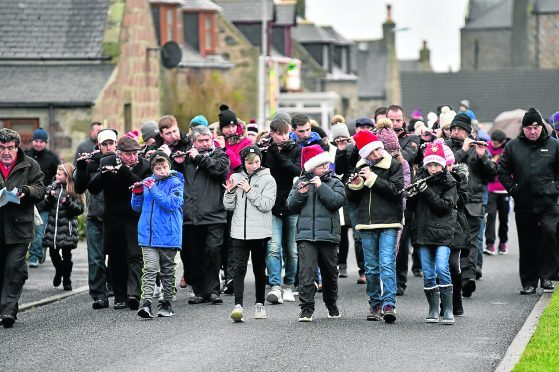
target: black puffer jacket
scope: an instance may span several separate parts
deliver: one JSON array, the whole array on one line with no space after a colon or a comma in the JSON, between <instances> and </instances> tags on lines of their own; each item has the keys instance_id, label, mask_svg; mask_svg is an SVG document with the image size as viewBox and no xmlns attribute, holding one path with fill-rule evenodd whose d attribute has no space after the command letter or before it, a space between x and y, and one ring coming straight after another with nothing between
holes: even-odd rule
<instances>
[{"instance_id":1,"label":"black puffer jacket","mask_svg":"<svg viewBox=\"0 0 559 372\"><path fill-rule=\"evenodd\" d=\"M559 195L559 142L555 139L550 137L545 127L538 140L532 141L525 137L523 132L516 138L507 143L498 166L498 174L499 180L514 199L515 203L515 211L529 213L540 213L550 206L556 203Z\"/></svg>"},{"instance_id":2,"label":"black puffer jacket","mask_svg":"<svg viewBox=\"0 0 559 372\"><path fill-rule=\"evenodd\" d=\"M223 201L224 190L222 185L225 183L226 177L229 171L229 158L221 148L216 148L211 154L207 155L199 154L193 159L188 156L183 164L185 176L184 224L196 225L221 224L226 222L226 213Z\"/></svg>"},{"instance_id":3,"label":"black puffer jacket","mask_svg":"<svg viewBox=\"0 0 559 372\"><path fill-rule=\"evenodd\" d=\"M294 142L290 142L288 145L280 149L275 143L271 144L267 151L263 152L263 166L269 168L271 174L275 180L277 185L277 192L275 204L272 210L272 214L276 216L281 216L290 213L287 207L287 199L293 185L293 179L297 177L301 174L301 168L300 164L301 154L301 147Z\"/></svg>"},{"instance_id":4,"label":"black puffer jacket","mask_svg":"<svg viewBox=\"0 0 559 372\"><path fill-rule=\"evenodd\" d=\"M79 239L77 217L83 213L84 209L83 203L80 197L73 197L69 195L66 189L66 185L62 185L55 183L48 186L46 192L44 200L39 203L43 210L49 211L48 219L42 241L43 247L58 249L75 249Z\"/></svg>"},{"instance_id":5,"label":"black puffer jacket","mask_svg":"<svg viewBox=\"0 0 559 372\"><path fill-rule=\"evenodd\" d=\"M34 204L42 200L45 190L43 183L43 174L38 163L34 160L24 154L23 150L18 149L18 153L16 163L5 181L0 174L0 189L5 187L6 189L11 191L15 188L23 188L26 195L20 199L20 204L8 203L0 208L0 236L3 237L5 244L10 244L31 243L34 238Z\"/></svg>"},{"instance_id":6,"label":"black puffer jacket","mask_svg":"<svg viewBox=\"0 0 559 372\"><path fill-rule=\"evenodd\" d=\"M413 164L416 158L419 148L420 140L418 136L404 132L401 132L398 136L400 146L402 155L407 162L408 160L408 164Z\"/></svg>"},{"instance_id":7,"label":"black puffer jacket","mask_svg":"<svg viewBox=\"0 0 559 372\"><path fill-rule=\"evenodd\" d=\"M493 180L496 174L496 168L487 150L482 158L478 158L474 144L466 153L462 148L464 140L450 139L444 143L453 151L456 164L464 163L468 165L469 169L469 178L468 182L469 194L469 198L466 207L467 212L470 216L479 217L484 216L482 197L485 190L485 185Z\"/></svg>"},{"instance_id":8,"label":"black puffer jacket","mask_svg":"<svg viewBox=\"0 0 559 372\"><path fill-rule=\"evenodd\" d=\"M403 213L402 198L400 191L404 188L403 169L401 163L393 158L384 150L382 160L370 167L376 178L372 177L366 181L361 180L359 185L351 184L347 186L348 197L352 205L357 208L357 220L352 222L357 230L383 229L390 228L402 228ZM361 168L368 166L365 160L361 159L357 164L353 173L358 173Z\"/></svg>"},{"instance_id":9,"label":"black puffer jacket","mask_svg":"<svg viewBox=\"0 0 559 372\"><path fill-rule=\"evenodd\" d=\"M422 246L451 246L454 240L455 228L457 217L457 204L458 200L457 187L457 183L454 177L448 171L443 170L440 174L428 180L426 190L408 198L406 206L416 213L412 224L411 240L413 247ZM430 175L425 168L421 168L417 173L416 180L428 177Z\"/></svg>"},{"instance_id":10,"label":"black puffer jacket","mask_svg":"<svg viewBox=\"0 0 559 372\"><path fill-rule=\"evenodd\" d=\"M298 213L297 230L296 241L324 241L339 244L341 233L341 229L339 215L339 209L343 206L345 198L345 192L343 183L338 179L329 174L325 176L321 177L322 185L317 189L312 185L310 185L307 193L303 194L298 191L298 184L301 182L307 182L315 176L304 174L293 186L287 201L287 206L292 213Z\"/></svg>"},{"instance_id":11,"label":"black puffer jacket","mask_svg":"<svg viewBox=\"0 0 559 372\"><path fill-rule=\"evenodd\" d=\"M454 177L457 183L458 198L457 207L457 221L453 243L451 248L456 249L464 250L467 255L470 246L469 235L469 227L465 208L468 198L468 176L469 172L466 164L456 164L451 173Z\"/></svg>"}]
</instances>

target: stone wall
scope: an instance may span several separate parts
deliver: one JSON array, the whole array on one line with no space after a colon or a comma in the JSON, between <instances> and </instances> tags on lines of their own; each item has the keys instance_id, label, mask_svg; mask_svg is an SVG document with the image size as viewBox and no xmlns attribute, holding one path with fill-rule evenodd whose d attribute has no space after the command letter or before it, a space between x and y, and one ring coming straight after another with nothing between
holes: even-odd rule
<instances>
[{"instance_id":1,"label":"stone wall","mask_svg":"<svg viewBox=\"0 0 559 372\"><path fill-rule=\"evenodd\" d=\"M328 80L324 80L324 91L333 91L339 94L342 98L342 102L340 103L340 107L336 107L335 113L343 115L347 120L354 119L358 116L359 108L357 81L348 81Z\"/></svg>"},{"instance_id":2,"label":"stone wall","mask_svg":"<svg viewBox=\"0 0 559 372\"><path fill-rule=\"evenodd\" d=\"M108 127L116 128L121 133L128 129L138 129L144 120L157 119L160 115L159 77L160 59L158 51L147 51L147 48L158 47L148 0L112 0L109 9L109 24L106 32L119 37L119 46L112 44L112 50L118 50L113 55L113 61L117 62L117 66L110 80L100 94L95 103L92 114L93 120L106 121ZM128 102L131 106L131 128L125 128L124 107ZM120 20L118 11L125 3Z\"/></svg>"},{"instance_id":3,"label":"stone wall","mask_svg":"<svg viewBox=\"0 0 559 372\"><path fill-rule=\"evenodd\" d=\"M509 68L511 65L510 55L511 51L511 31L506 29L500 30L486 30L466 31L462 30L461 35L461 70L474 70L475 48L475 41L478 41L479 48L477 69L481 70Z\"/></svg>"},{"instance_id":4,"label":"stone wall","mask_svg":"<svg viewBox=\"0 0 559 372\"><path fill-rule=\"evenodd\" d=\"M543 14L532 17L532 28L536 34L532 40L537 40L538 45L534 48L537 52L534 51L534 59L537 67L547 69L555 69L559 68L559 14ZM539 33L536 29L538 22L539 24Z\"/></svg>"}]
</instances>

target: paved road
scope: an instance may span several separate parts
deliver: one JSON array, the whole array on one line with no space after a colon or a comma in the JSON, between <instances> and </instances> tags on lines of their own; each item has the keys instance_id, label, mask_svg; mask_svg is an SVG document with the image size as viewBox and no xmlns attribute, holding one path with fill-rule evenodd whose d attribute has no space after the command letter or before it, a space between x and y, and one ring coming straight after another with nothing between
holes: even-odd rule
<instances>
[{"instance_id":1,"label":"paved road","mask_svg":"<svg viewBox=\"0 0 559 372\"><path fill-rule=\"evenodd\" d=\"M354 284L357 274L354 266L349 278L340 280L340 306L342 319L326 319L326 309L319 304L312 323L297 323L298 308L296 303L267 307L268 320L247 319L245 324L233 324L228 317L233 305L232 296L225 297L225 305L187 305L185 291L181 290L174 305L177 315L173 318L142 321L130 310L92 310L87 294L78 295L46 306L23 312L12 330L0 329L0 365L5 371L34 370L105 370L109 371L161 369L166 370L313 370L376 370L381 369L423 371L492 371L505 353L508 346L520 328L539 296L519 296L519 287L516 239L512 239L510 255L485 258L484 276L472 298L464 300L465 316L457 319L455 326L425 324L423 320L427 309L420 279L411 277L405 296L398 298L398 320L394 325L366 321L367 307L364 286ZM247 286L246 304L253 302L252 277ZM513 225L511 236L517 237ZM36 272L31 271L31 283Z\"/></svg>"}]
</instances>

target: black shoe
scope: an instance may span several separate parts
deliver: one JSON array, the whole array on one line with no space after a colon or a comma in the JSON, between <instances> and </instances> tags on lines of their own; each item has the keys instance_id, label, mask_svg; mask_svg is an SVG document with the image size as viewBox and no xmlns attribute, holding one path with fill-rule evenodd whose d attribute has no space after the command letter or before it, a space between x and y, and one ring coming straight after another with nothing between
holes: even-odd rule
<instances>
[{"instance_id":1,"label":"black shoe","mask_svg":"<svg viewBox=\"0 0 559 372\"><path fill-rule=\"evenodd\" d=\"M211 301L209 298L207 298L199 296L195 296L195 297L188 300L188 304L198 304L207 303Z\"/></svg>"},{"instance_id":2,"label":"black shoe","mask_svg":"<svg viewBox=\"0 0 559 372\"><path fill-rule=\"evenodd\" d=\"M119 310L124 309L128 307L127 303L124 301L115 301L113 308L116 310Z\"/></svg>"},{"instance_id":3,"label":"black shoe","mask_svg":"<svg viewBox=\"0 0 559 372\"><path fill-rule=\"evenodd\" d=\"M162 301L159 305L158 317L170 317L175 315L175 313L169 301Z\"/></svg>"},{"instance_id":4,"label":"black shoe","mask_svg":"<svg viewBox=\"0 0 559 372\"><path fill-rule=\"evenodd\" d=\"M467 298L471 297L472 293L476 290L476 283L474 279L470 279L463 285L462 292L463 297Z\"/></svg>"},{"instance_id":5,"label":"black shoe","mask_svg":"<svg viewBox=\"0 0 559 372\"><path fill-rule=\"evenodd\" d=\"M72 285L70 280L69 279L65 279L63 283L63 289L66 291L71 291L72 289Z\"/></svg>"},{"instance_id":6,"label":"black shoe","mask_svg":"<svg viewBox=\"0 0 559 372\"><path fill-rule=\"evenodd\" d=\"M546 293L550 293L554 291L555 289L555 287L552 281L550 280L541 280L541 287L544 291Z\"/></svg>"},{"instance_id":7,"label":"black shoe","mask_svg":"<svg viewBox=\"0 0 559 372\"><path fill-rule=\"evenodd\" d=\"M211 303L214 304L222 304L223 302L222 298L219 295L215 294L211 294Z\"/></svg>"},{"instance_id":8,"label":"black shoe","mask_svg":"<svg viewBox=\"0 0 559 372\"><path fill-rule=\"evenodd\" d=\"M139 308L140 302L138 297L134 296L129 296L127 302L128 306L130 309L131 310L138 310Z\"/></svg>"},{"instance_id":9,"label":"black shoe","mask_svg":"<svg viewBox=\"0 0 559 372\"><path fill-rule=\"evenodd\" d=\"M520 292L521 295L529 295L536 294L536 287L528 285L529 286L524 286Z\"/></svg>"},{"instance_id":10,"label":"black shoe","mask_svg":"<svg viewBox=\"0 0 559 372\"><path fill-rule=\"evenodd\" d=\"M478 280L482 278L482 271L480 270L476 270L476 280Z\"/></svg>"},{"instance_id":11,"label":"black shoe","mask_svg":"<svg viewBox=\"0 0 559 372\"><path fill-rule=\"evenodd\" d=\"M403 296L405 291L404 287L400 286L398 286L396 291L396 295L399 296Z\"/></svg>"},{"instance_id":12,"label":"black shoe","mask_svg":"<svg viewBox=\"0 0 559 372\"><path fill-rule=\"evenodd\" d=\"M92 305L93 310L94 309L101 309L108 308L109 306L108 300L99 299L95 299Z\"/></svg>"},{"instance_id":13,"label":"black shoe","mask_svg":"<svg viewBox=\"0 0 559 372\"><path fill-rule=\"evenodd\" d=\"M2 325L5 328L12 328L14 323L15 323L16 317L11 315L3 315L1 319Z\"/></svg>"},{"instance_id":14,"label":"black shoe","mask_svg":"<svg viewBox=\"0 0 559 372\"><path fill-rule=\"evenodd\" d=\"M301 322L312 322L312 319L313 311L309 309L303 309L300 314L299 317L298 321Z\"/></svg>"},{"instance_id":15,"label":"black shoe","mask_svg":"<svg viewBox=\"0 0 559 372\"><path fill-rule=\"evenodd\" d=\"M331 319L335 318L339 318L341 317L340 312L337 306L335 305L334 305L327 308L328 310L328 318Z\"/></svg>"},{"instance_id":16,"label":"black shoe","mask_svg":"<svg viewBox=\"0 0 559 372\"><path fill-rule=\"evenodd\" d=\"M53 281L53 286L56 287L60 286L62 282L62 275L57 272L56 271Z\"/></svg>"},{"instance_id":17,"label":"black shoe","mask_svg":"<svg viewBox=\"0 0 559 372\"><path fill-rule=\"evenodd\" d=\"M464 312L463 306L461 306L457 307L453 306L453 315L456 316L463 316Z\"/></svg>"},{"instance_id":18,"label":"black shoe","mask_svg":"<svg viewBox=\"0 0 559 372\"><path fill-rule=\"evenodd\" d=\"M153 319L154 317L152 313L151 305L151 301L146 300L146 301L143 302L142 307L138 310L137 315L142 318L145 319Z\"/></svg>"},{"instance_id":19,"label":"black shoe","mask_svg":"<svg viewBox=\"0 0 559 372\"><path fill-rule=\"evenodd\" d=\"M226 283L223 288L222 293L229 295L235 294L234 293L233 281L234 280L230 279L226 281Z\"/></svg>"}]
</instances>

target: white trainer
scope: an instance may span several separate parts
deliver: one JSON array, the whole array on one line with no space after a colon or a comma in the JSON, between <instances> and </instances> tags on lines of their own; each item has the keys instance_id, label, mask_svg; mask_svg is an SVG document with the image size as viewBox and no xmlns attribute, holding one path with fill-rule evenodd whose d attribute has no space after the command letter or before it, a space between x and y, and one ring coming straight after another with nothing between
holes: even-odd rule
<instances>
[{"instance_id":1,"label":"white trainer","mask_svg":"<svg viewBox=\"0 0 559 372\"><path fill-rule=\"evenodd\" d=\"M286 302L295 302L295 297L291 287L288 286L283 289L283 300Z\"/></svg>"},{"instance_id":2,"label":"white trainer","mask_svg":"<svg viewBox=\"0 0 559 372\"><path fill-rule=\"evenodd\" d=\"M283 300L282 291L280 286L273 286L271 290L268 294L266 299L269 303L274 304L283 304Z\"/></svg>"},{"instance_id":3,"label":"white trainer","mask_svg":"<svg viewBox=\"0 0 559 372\"><path fill-rule=\"evenodd\" d=\"M267 318L264 304L260 303L256 303L255 306L255 310L254 319L265 319Z\"/></svg>"},{"instance_id":4,"label":"white trainer","mask_svg":"<svg viewBox=\"0 0 559 372\"><path fill-rule=\"evenodd\" d=\"M230 315L232 320L235 322L244 322L244 312L243 308L240 304L236 304L234 308Z\"/></svg>"}]
</instances>

